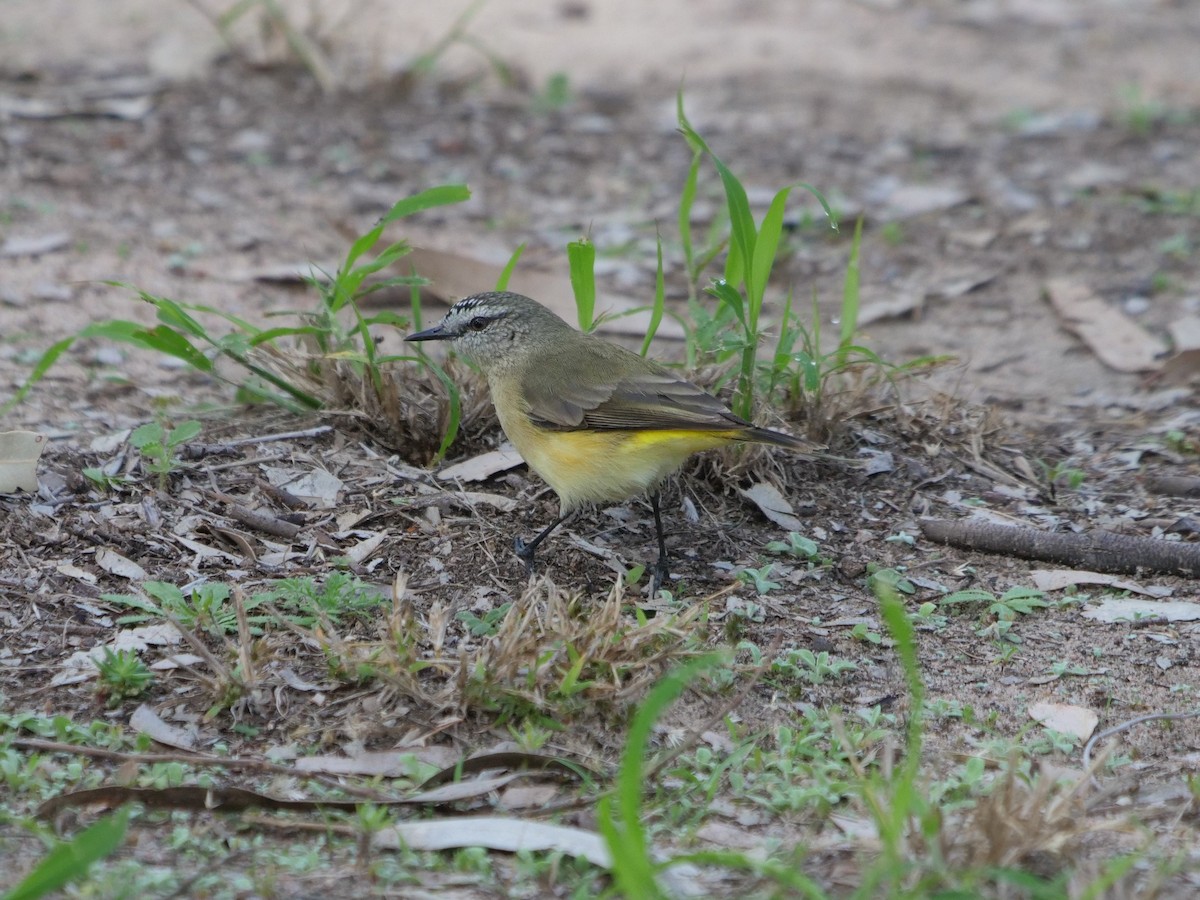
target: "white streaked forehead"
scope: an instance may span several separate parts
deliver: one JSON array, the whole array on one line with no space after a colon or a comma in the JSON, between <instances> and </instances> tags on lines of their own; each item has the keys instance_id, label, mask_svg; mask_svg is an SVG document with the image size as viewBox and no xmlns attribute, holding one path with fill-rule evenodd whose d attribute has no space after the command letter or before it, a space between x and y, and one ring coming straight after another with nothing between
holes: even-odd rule
<instances>
[{"instance_id":1,"label":"white streaked forehead","mask_svg":"<svg viewBox=\"0 0 1200 900\"><path fill-rule=\"evenodd\" d=\"M454 304L450 311L451 313L460 312L464 312L491 305L492 295L482 294L470 296L461 300Z\"/></svg>"}]
</instances>

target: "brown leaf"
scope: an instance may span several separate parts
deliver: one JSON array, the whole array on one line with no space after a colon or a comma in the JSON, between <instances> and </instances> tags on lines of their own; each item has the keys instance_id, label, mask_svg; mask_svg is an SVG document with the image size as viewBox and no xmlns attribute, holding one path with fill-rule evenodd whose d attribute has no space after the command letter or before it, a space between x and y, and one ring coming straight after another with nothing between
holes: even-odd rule
<instances>
[{"instance_id":1,"label":"brown leaf","mask_svg":"<svg viewBox=\"0 0 1200 900\"><path fill-rule=\"evenodd\" d=\"M1045 284L1046 295L1065 327L1083 340L1102 363L1117 371L1133 373L1157 369L1157 359L1165 349L1159 340L1152 336L1122 312L1106 303L1087 286L1067 278L1055 278Z\"/></svg>"}]
</instances>

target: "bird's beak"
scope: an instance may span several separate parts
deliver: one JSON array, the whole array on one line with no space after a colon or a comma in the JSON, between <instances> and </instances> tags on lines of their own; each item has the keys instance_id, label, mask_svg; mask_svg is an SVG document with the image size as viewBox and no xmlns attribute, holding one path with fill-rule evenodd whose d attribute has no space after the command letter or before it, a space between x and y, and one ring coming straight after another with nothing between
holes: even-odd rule
<instances>
[{"instance_id":1,"label":"bird's beak","mask_svg":"<svg viewBox=\"0 0 1200 900\"><path fill-rule=\"evenodd\" d=\"M406 341L415 342L438 340L449 340L455 338L457 335L447 331L442 323L435 326L409 335L405 339Z\"/></svg>"}]
</instances>

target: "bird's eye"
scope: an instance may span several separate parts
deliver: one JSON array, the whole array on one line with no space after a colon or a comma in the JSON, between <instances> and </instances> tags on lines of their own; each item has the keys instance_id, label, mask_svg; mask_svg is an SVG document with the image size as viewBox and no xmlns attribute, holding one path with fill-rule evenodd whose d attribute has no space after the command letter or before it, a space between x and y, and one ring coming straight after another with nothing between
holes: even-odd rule
<instances>
[{"instance_id":1,"label":"bird's eye","mask_svg":"<svg viewBox=\"0 0 1200 900\"><path fill-rule=\"evenodd\" d=\"M487 317L477 316L468 321L467 328L472 331L480 331L486 328L490 321Z\"/></svg>"}]
</instances>

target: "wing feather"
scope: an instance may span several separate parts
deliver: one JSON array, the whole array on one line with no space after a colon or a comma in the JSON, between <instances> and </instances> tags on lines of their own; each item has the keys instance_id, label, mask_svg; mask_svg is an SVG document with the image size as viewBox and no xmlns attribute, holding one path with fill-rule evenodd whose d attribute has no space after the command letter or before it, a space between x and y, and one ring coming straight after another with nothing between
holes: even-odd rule
<instances>
[{"instance_id":1,"label":"wing feather","mask_svg":"<svg viewBox=\"0 0 1200 900\"><path fill-rule=\"evenodd\" d=\"M671 429L726 430L747 427L748 423L733 414L721 401L666 369L614 345L603 344L599 350L590 345L579 359L584 348L572 347L569 354L557 353L551 358L544 357L537 371L526 372L522 380L522 392L527 401L532 422L540 427L556 430L667 430ZM590 374L585 384L578 378L563 378L553 382L544 377L546 371L578 372L582 369ZM607 369L612 374L596 376Z\"/></svg>"}]
</instances>

